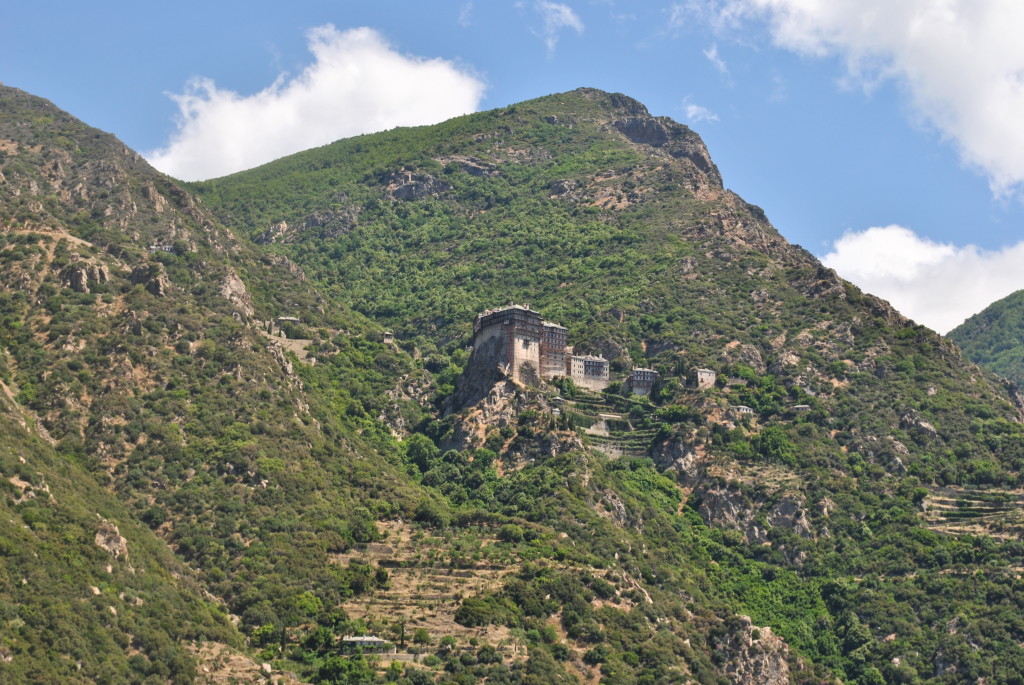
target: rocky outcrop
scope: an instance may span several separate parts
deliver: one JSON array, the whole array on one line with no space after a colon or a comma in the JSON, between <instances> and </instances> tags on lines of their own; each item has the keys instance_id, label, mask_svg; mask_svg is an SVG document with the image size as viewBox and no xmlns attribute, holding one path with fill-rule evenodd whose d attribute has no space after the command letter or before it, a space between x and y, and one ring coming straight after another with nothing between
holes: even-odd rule
<instances>
[{"instance_id":1,"label":"rocky outcrop","mask_svg":"<svg viewBox=\"0 0 1024 685\"><path fill-rule=\"evenodd\" d=\"M442 449L454 449L458 450L481 447L488 430L499 429L515 424L520 410L521 400L512 381L501 378L490 385L485 391L483 385L474 385L473 391L484 394L466 407L470 407L469 411L463 413L455 423L451 434L443 440ZM461 382L468 380L465 373Z\"/></svg>"},{"instance_id":2,"label":"rocky outcrop","mask_svg":"<svg viewBox=\"0 0 1024 685\"><path fill-rule=\"evenodd\" d=\"M102 264L76 263L64 268L60 275L62 286L80 293L90 293L90 285L107 283L110 279L110 272L108 267Z\"/></svg>"},{"instance_id":3,"label":"rocky outcrop","mask_svg":"<svg viewBox=\"0 0 1024 685\"><path fill-rule=\"evenodd\" d=\"M718 170L700 137L687 127L664 117L653 118L648 115L626 117L612 122L612 126L634 144L646 145L658 149L674 158L688 160L717 188L722 188L722 180Z\"/></svg>"},{"instance_id":4,"label":"rocky outcrop","mask_svg":"<svg viewBox=\"0 0 1024 685\"><path fill-rule=\"evenodd\" d=\"M347 203L347 197L343 192L333 198L332 208L313 211L300 221L290 224L284 220L275 223L254 238L254 242L259 244L288 243L297 241L304 232L315 229L319 238L328 239L348 233L357 225L362 209L359 205Z\"/></svg>"},{"instance_id":5,"label":"rocky outcrop","mask_svg":"<svg viewBox=\"0 0 1024 685\"><path fill-rule=\"evenodd\" d=\"M698 511L707 524L740 531L749 544L763 544L769 542L769 529L774 528L788 529L802 537L813 537L813 531L803 503L789 495L785 496L773 505L767 506L763 499L748 497L739 488L707 483L703 483L694 488L693 494L698 504Z\"/></svg>"},{"instance_id":6,"label":"rocky outcrop","mask_svg":"<svg viewBox=\"0 0 1024 685\"><path fill-rule=\"evenodd\" d=\"M563 196L575 190L578 185L573 179L563 179L552 182L550 189L552 198Z\"/></svg>"},{"instance_id":7,"label":"rocky outcrop","mask_svg":"<svg viewBox=\"0 0 1024 685\"><path fill-rule=\"evenodd\" d=\"M807 515L807 511L801 503L786 496L772 508L766 517L766 521L770 526L789 529L802 537L812 537L812 530Z\"/></svg>"},{"instance_id":8,"label":"rocky outcrop","mask_svg":"<svg viewBox=\"0 0 1024 685\"><path fill-rule=\"evenodd\" d=\"M494 337L488 339L475 348L466 367L457 384L456 389L449 402L446 413L453 413L476 404L489 395L496 384L506 379L508 375L505 369L508 353L503 338Z\"/></svg>"},{"instance_id":9,"label":"rocky outcrop","mask_svg":"<svg viewBox=\"0 0 1024 685\"><path fill-rule=\"evenodd\" d=\"M158 297L163 297L167 295L171 288L171 284L162 264L158 263L141 264L134 268L131 273L129 279L131 283L144 285L147 291Z\"/></svg>"},{"instance_id":10,"label":"rocky outcrop","mask_svg":"<svg viewBox=\"0 0 1024 685\"><path fill-rule=\"evenodd\" d=\"M722 668L729 681L735 685L789 685L789 652L788 645L768 627L755 627L750 618L742 615L726 620L729 631L725 636L714 641L714 648L725 657L726 661Z\"/></svg>"},{"instance_id":11,"label":"rocky outcrop","mask_svg":"<svg viewBox=\"0 0 1024 685\"><path fill-rule=\"evenodd\" d=\"M94 538L94 542L97 546L111 554L115 559L123 557L127 558L128 551L127 540L121 535L118 527L103 518Z\"/></svg>"},{"instance_id":12,"label":"rocky outcrop","mask_svg":"<svg viewBox=\"0 0 1024 685\"><path fill-rule=\"evenodd\" d=\"M441 157L436 159L437 162L450 168L455 167L467 174L477 177L483 178L501 176L501 171L495 166L485 162L475 157L465 156L457 155L459 156Z\"/></svg>"},{"instance_id":13,"label":"rocky outcrop","mask_svg":"<svg viewBox=\"0 0 1024 685\"><path fill-rule=\"evenodd\" d=\"M613 127L628 138L631 142L659 147L668 142L669 136L665 126L652 117L629 117L613 121Z\"/></svg>"},{"instance_id":14,"label":"rocky outcrop","mask_svg":"<svg viewBox=\"0 0 1024 685\"><path fill-rule=\"evenodd\" d=\"M770 528L785 528L802 537L811 538L816 537L805 503L800 496L790 493L767 494L761 491L742 488L734 482L726 482L719 466L712 467L715 461L713 456L707 452L702 442L682 436L676 436L654 446L651 455L659 468L672 471L678 483L690 493L691 501L707 524L741 532L748 543L761 544L768 542Z\"/></svg>"},{"instance_id":15,"label":"rocky outcrop","mask_svg":"<svg viewBox=\"0 0 1024 685\"><path fill-rule=\"evenodd\" d=\"M389 174L383 179L388 193L393 199L400 201L407 201L420 199L429 196L436 196L450 189L450 184L427 174L412 172L413 171L403 170Z\"/></svg>"},{"instance_id":16,"label":"rocky outcrop","mask_svg":"<svg viewBox=\"0 0 1024 685\"><path fill-rule=\"evenodd\" d=\"M229 270L221 286L220 291L221 296L231 302L237 312L246 317L252 317L254 314L254 309L251 297L246 288L245 284L234 270Z\"/></svg>"},{"instance_id":17,"label":"rocky outcrop","mask_svg":"<svg viewBox=\"0 0 1024 685\"><path fill-rule=\"evenodd\" d=\"M253 239L258 244L270 244L278 241L284 236L288 235L290 232L289 224L285 220L274 224Z\"/></svg>"},{"instance_id":18,"label":"rocky outcrop","mask_svg":"<svg viewBox=\"0 0 1024 685\"><path fill-rule=\"evenodd\" d=\"M741 363L752 368L759 373L765 373L766 366L760 351L752 345L740 343L739 341L733 341L725 346L720 355L720 359L723 364L732 364Z\"/></svg>"},{"instance_id":19,"label":"rocky outcrop","mask_svg":"<svg viewBox=\"0 0 1024 685\"><path fill-rule=\"evenodd\" d=\"M687 441L680 437L676 437L654 446L651 456L659 468L663 470L671 469L676 475L678 481L685 487L691 488L697 485L704 479L707 466L710 460L707 454L698 450L697 444Z\"/></svg>"},{"instance_id":20,"label":"rocky outcrop","mask_svg":"<svg viewBox=\"0 0 1024 685\"><path fill-rule=\"evenodd\" d=\"M937 437L938 433L934 425L920 417L916 411L909 410L901 416L899 425L902 429L916 432L920 435L926 437Z\"/></svg>"},{"instance_id":21,"label":"rocky outcrop","mask_svg":"<svg viewBox=\"0 0 1024 685\"><path fill-rule=\"evenodd\" d=\"M465 405L453 418L452 431L440 441L441 451L475 449L483 447L487 438L496 431L512 428L510 436L516 436L510 443L514 446L503 457L512 464L539 456L550 457L572 451L585 449L583 441L575 431L550 430L551 406L543 394L520 385L511 379L503 377L488 387L481 398L469 405ZM534 419L521 426L520 417L528 410L534 413ZM482 392L485 386L481 385L477 389Z\"/></svg>"}]
</instances>

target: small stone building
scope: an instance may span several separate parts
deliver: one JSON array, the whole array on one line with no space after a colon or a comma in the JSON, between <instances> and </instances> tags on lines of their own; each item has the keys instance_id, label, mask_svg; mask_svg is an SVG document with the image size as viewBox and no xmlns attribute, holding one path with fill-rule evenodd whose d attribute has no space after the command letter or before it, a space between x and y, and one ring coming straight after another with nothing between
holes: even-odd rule
<instances>
[{"instance_id":1,"label":"small stone building","mask_svg":"<svg viewBox=\"0 0 1024 685\"><path fill-rule=\"evenodd\" d=\"M361 652L365 654L374 653L392 653L396 651L394 644L388 641L375 636L344 636L341 641L341 649L342 653L350 653Z\"/></svg>"},{"instance_id":2,"label":"small stone building","mask_svg":"<svg viewBox=\"0 0 1024 685\"><path fill-rule=\"evenodd\" d=\"M715 371L708 369L695 367L691 370L689 378L692 386L698 389L704 389L713 388L715 384L717 376Z\"/></svg>"}]
</instances>

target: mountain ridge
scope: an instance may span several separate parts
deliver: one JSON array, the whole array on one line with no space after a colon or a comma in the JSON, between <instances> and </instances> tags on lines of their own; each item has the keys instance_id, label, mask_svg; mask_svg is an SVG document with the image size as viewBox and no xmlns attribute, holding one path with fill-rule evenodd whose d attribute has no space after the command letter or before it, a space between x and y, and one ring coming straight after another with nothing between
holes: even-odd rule
<instances>
[{"instance_id":1,"label":"mountain ridge","mask_svg":"<svg viewBox=\"0 0 1024 685\"><path fill-rule=\"evenodd\" d=\"M1024 337L1021 332L1023 326L1021 310L1024 305L1024 291L1017 291L991 304L980 312L970 317L948 333L948 337L959 345L967 356L980 366L1005 377L1018 386L1024 385Z\"/></svg>"}]
</instances>

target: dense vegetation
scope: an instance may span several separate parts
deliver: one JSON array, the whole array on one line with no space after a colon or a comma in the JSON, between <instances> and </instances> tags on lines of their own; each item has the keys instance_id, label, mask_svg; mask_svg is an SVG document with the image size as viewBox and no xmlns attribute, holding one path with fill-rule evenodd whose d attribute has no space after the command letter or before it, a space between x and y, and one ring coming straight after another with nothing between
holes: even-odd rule
<instances>
[{"instance_id":1,"label":"dense vegetation","mask_svg":"<svg viewBox=\"0 0 1024 685\"><path fill-rule=\"evenodd\" d=\"M972 316L947 335L962 348L966 356L979 365L1009 379L1019 386L1024 384L1024 291L1018 291L990 305L982 311Z\"/></svg>"},{"instance_id":2,"label":"dense vegetation","mask_svg":"<svg viewBox=\"0 0 1024 685\"><path fill-rule=\"evenodd\" d=\"M203 202L107 136L16 90L0 90L0 368L2 504L0 680L184 682L203 677L201 645L216 641L318 683L405 682L730 682L1019 682L1024 668L1020 526L1011 519L1024 456L1019 407L1001 384L961 358L958 349L849 285L779 237L759 211L725 190L697 135L624 97L583 89L449 122L340 141L242 174L190 186ZM650 398L624 397L620 382L598 397L566 383L534 389L501 382L480 405L460 407L474 314L513 299L567 325L577 350L606 354L618 376L636 364L658 369L661 378ZM343 654L343 635L377 634L416 654L419 662L382 667L377 656ZM694 365L717 370L718 385L699 392L685 381ZM99 546L115 527L127 542L127 558ZM614 415L608 437L585 434L601 414ZM924 516L941 496L956 505Z\"/></svg>"}]
</instances>

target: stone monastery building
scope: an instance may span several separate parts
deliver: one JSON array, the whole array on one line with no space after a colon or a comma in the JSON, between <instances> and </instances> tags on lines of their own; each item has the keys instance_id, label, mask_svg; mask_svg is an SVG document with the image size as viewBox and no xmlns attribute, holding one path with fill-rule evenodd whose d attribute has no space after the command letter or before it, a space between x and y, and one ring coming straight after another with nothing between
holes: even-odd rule
<instances>
[{"instance_id":1,"label":"stone monastery building","mask_svg":"<svg viewBox=\"0 0 1024 685\"><path fill-rule=\"evenodd\" d=\"M477 315L474 325L473 349L475 355L482 350L497 350L499 363L503 364L506 373L516 381L531 385L560 376L569 377L579 386L595 391L603 390L610 384L609 363L604 357L574 355L572 347L568 345L568 329L558 324L543 320L539 313L524 305L513 304L503 308L485 311Z\"/></svg>"}]
</instances>

